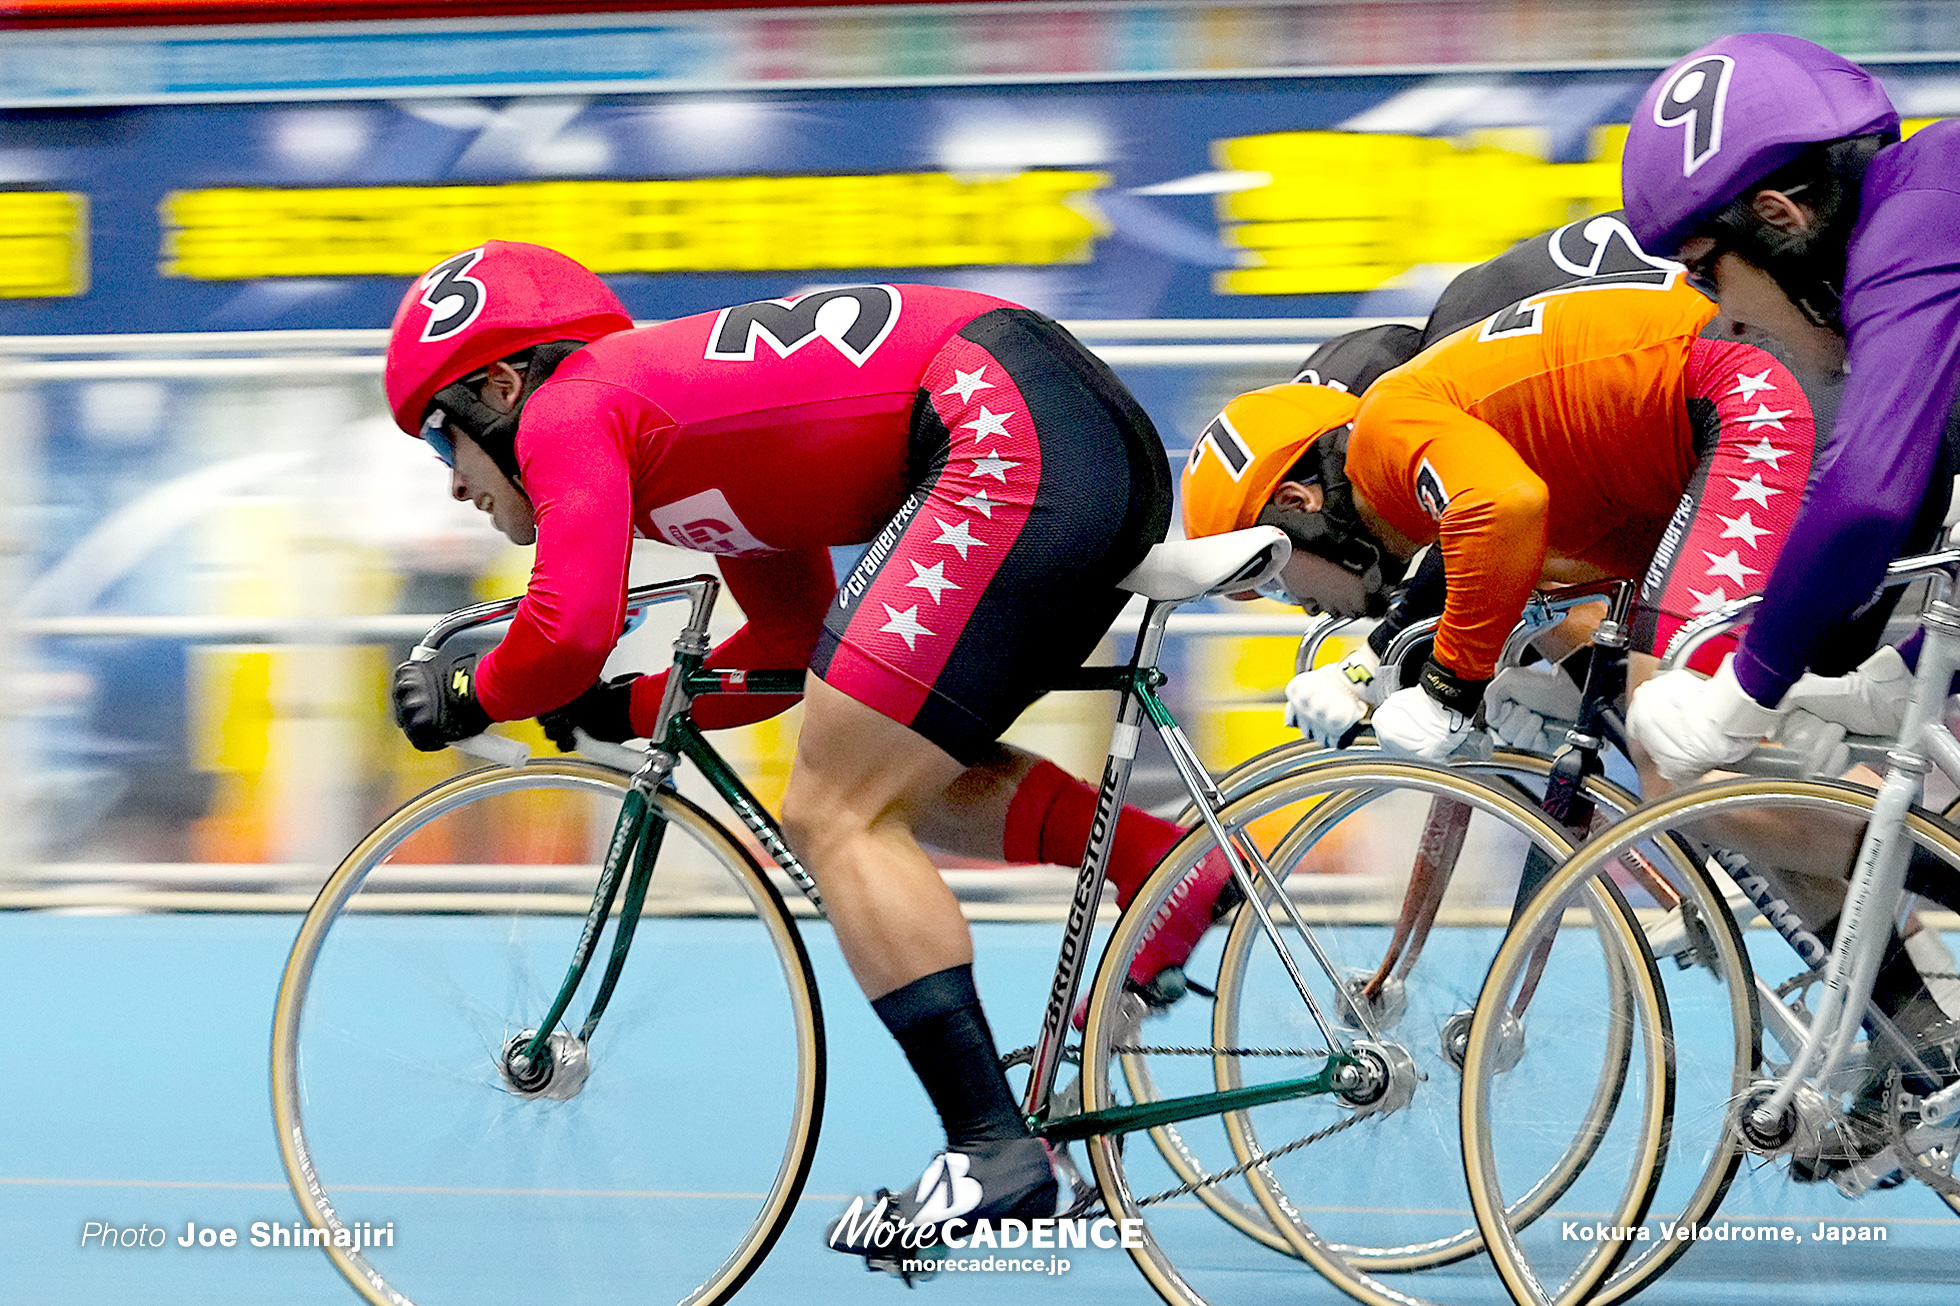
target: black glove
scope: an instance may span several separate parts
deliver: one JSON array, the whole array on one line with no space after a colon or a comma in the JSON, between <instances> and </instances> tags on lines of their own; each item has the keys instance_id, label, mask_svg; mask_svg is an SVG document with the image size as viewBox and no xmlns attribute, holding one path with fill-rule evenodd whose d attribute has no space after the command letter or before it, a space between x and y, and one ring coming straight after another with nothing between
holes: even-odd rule
<instances>
[{"instance_id":1,"label":"black glove","mask_svg":"<svg viewBox=\"0 0 1960 1306\"><path fill-rule=\"evenodd\" d=\"M472 654L449 661L404 662L395 669L392 690L395 720L413 746L421 751L438 751L454 741L481 734L492 722L476 698L474 670L478 655Z\"/></svg>"},{"instance_id":2,"label":"black glove","mask_svg":"<svg viewBox=\"0 0 1960 1306\"><path fill-rule=\"evenodd\" d=\"M593 739L621 744L638 734L630 719L632 685L641 677L631 674L595 684L564 706L539 715L537 719L548 739L562 752L573 752L576 746L575 731L581 729Z\"/></svg>"}]
</instances>

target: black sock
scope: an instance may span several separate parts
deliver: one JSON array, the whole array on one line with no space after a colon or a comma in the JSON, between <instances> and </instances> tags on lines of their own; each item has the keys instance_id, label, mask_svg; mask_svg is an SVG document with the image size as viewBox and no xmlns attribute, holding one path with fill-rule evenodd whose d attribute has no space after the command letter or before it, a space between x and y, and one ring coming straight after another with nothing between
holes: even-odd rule
<instances>
[{"instance_id":1,"label":"black sock","mask_svg":"<svg viewBox=\"0 0 1960 1306\"><path fill-rule=\"evenodd\" d=\"M897 1040L941 1117L950 1147L956 1150L978 1143L1030 1137L1001 1067L995 1043L982 1011L969 963L927 975L873 1001L873 1008Z\"/></svg>"}]
</instances>

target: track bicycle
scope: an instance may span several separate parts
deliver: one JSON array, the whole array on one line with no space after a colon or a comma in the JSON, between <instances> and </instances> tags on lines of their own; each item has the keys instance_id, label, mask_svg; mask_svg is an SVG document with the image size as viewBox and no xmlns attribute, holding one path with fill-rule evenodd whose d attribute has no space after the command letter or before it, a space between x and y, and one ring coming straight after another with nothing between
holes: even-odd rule
<instances>
[{"instance_id":1,"label":"track bicycle","mask_svg":"<svg viewBox=\"0 0 1960 1306\"><path fill-rule=\"evenodd\" d=\"M541 1283L586 1297L725 1301L754 1273L795 1212L818 1136L827 1067L814 972L782 884L819 914L822 896L767 812L692 722L688 707L701 694L797 692L802 674L703 669L717 581L704 577L633 591L632 605L684 599L690 606L652 750L594 747L608 761L519 759L444 781L390 816L333 872L299 931L275 1008L271 1082L280 1149L295 1195L337 1269L371 1302L530 1301ZM1470 814L1458 836L1481 860L1514 866L1534 852L1560 860L1573 841L1529 804L1441 768L1365 758L1278 780L1227 803L1156 692L1166 620L1177 603L1238 588L1284 559L1283 536L1265 530L1159 547L1125 584L1150 598L1130 662L1065 676L1056 688L1114 691L1120 700L1099 802L1119 809L1147 717L1203 814L1116 922L1090 984L1082 1043L1070 1040L1071 1010L1088 965L1107 850L1107 825L1090 839L1037 1041L1013 1060L1026 1066L1025 1112L1075 1181L1075 1211L1143 1220L1143 1246L1131 1252L1153 1287L1173 1303L1230 1301L1238 1258L1272 1269L1275 1241L1365 1301L1406 1301L1373 1274L1475 1249L1467 1212L1431 1210L1434 1143L1454 1121L1454 1090L1418 1077L1439 1031L1412 1001L1394 1015L1351 1000L1352 973L1374 965L1391 927L1360 879L1346 900L1316 901L1295 890L1330 880L1313 863L1403 858L1420 824L1407 818L1443 796ZM1659 1008L1637 1006L1629 969L1646 963L1623 899L1608 885L1593 892L1603 929L1595 976L1547 996L1608 1109L1631 1078L1657 1094ZM1127 977L1148 921L1203 856L1226 856L1244 899L1200 949L1219 963L1219 985L1159 1010ZM1189 1157L1231 1149L1231 1164L1178 1168L1125 1140L1142 1131L1202 1141ZM674 789L674 770L689 760L747 830L742 839ZM1561 1149L1515 1215L1526 1221L1582 1174L1586 1157ZM509 600L453 614L418 647L428 657L452 636L511 615ZM363 1217L382 1201L404 1234L395 1247L361 1245ZM1222 1211L1259 1211L1268 1240L1216 1216Z\"/></svg>"},{"instance_id":2,"label":"track bicycle","mask_svg":"<svg viewBox=\"0 0 1960 1306\"><path fill-rule=\"evenodd\" d=\"M1714 981L1687 1001L1670 988L1670 1014L1677 1033L1711 1024L1734 1037L1735 1060L1612 1163L1631 1164L1658 1187L1670 1157L1704 1158L1710 1173L1748 1158L1781 1164L1792 1179L1829 1180L1850 1197L1907 1176L1925 1182L1960 1212L1953 1162L1960 1140L1960 1091L1887 1016L1868 1005L1874 980L1911 900L1906 886L1953 903L1960 880L1960 834L1950 822L1917 806L1933 765L1960 783L1960 748L1941 720L1949 683L1960 658L1960 609L1950 600L1960 549L1893 563L1888 585L1928 576L1933 584L1921 618L1927 632L1909 709L1897 740L1849 740L1848 756L1886 767L1878 790L1832 780L1748 777L1699 785L1655 801L1595 836L1543 886L1515 923L1479 996L1466 1053L1462 1124L1464 1155L1478 1220L1509 1293L1520 1303L1552 1301L1614 1258L1597 1256L1568 1278L1557 1249L1537 1244L1503 1213L1507 1192L1532 1179L1532 1142L1518 1136L1512 1068L1499 1069L1503 1015L1528 981L1533 951L1586 947L1585 913L1570 898L1574 889L1633 860L1666 867L1704 941L1677 936L1674 963ZM1852 877L1835 933L1738 849L1785 831L1818 848L1840 847ZM1758 599L1729 604L1685 626L1671 643L1664 666L1679 665L1705 640L1739 622ZM1734 932L1736 916L1765 915L1778 937L1717 963L1704 944ZM1647 1230L1648 1241L1614 1240L1624 1252L1661 1240L1646 1211L1624 1227ZM1676 1256L1693 1240L1667 1239Z\"/></svg>"},{"instance_id":3,"label":"track bicycle","mask_svg":"<svg viewBox=\"0 0 1960 1306\"><path fill-rule=\"evenodd\" d=\"M1578 719L1555 756L1484 747L1461 751L1451 766L1541 806L1579 840L1633 811L1639 799L1606 776L1601 754L1609 745L1626 752L1616 708L1624 686L1630 583L1610 582L1536 594L1506 643L1498 664L1517 665L1531 640L1576 606L1605 600L1608 616L1597 632ZM1740 997L1726 1013L1700 1011L1695 1030L1672 1038L1653 1099L1642 1096L1530 1122L1559 1146L1577 1128L1590 1136L1573 1154L1615 1154L1638 1146L1640 1131L1611 1125L1680 1101L1683 1064L1700 1069L1687 1077L1705 1096L1742 1054L1753 1029L1753 1009ZM1702 1000L1709 973L1722 974L1743 963L1744 939L1728 917L1705 917L1683 898L1678 868L1641 858L1623 858L1615 880L1638 907L1649 950L1676 963L1658 975L1663 1005L1671 992ZM1409 887L1379 967L1363 982L1363 998L1391 989L1413 971L1435 986L1439 967L1417 965L1457 868L1456 854L1447 853L1406 866ZM1613 1245L1556 1246L1560 1282L1590 1283L1593 1300L1612 1303L1638 1292L1684 1252L1686 1243L1654 1242L1625 1251ZM1667 1185L1646 1194L1646 1218L1693 1224L1718 1206L1735 1176L1740 1157L1726 1152L1679 1158ZM1367 731L1338 751L1300 740L1269 750L1219 777L1227 795L1284 774L1303 774L1330 762L1373 754ZM1565 1216L1613 1210L1619 1191L1581 1182L1534 1221L1541 1241L1559 1242ZM1822 765L1831 739L1803 751L1767 744L1746 761L1751 770L1767 774L1811 775ZM1411 680L1398 669L1423 657L1437 620L1412 622L1385 649L1381 667L1391 683ZM1510 1062L1530 1043L1525 1032L1557 1017L1530 1014L1530 1005L1545 988L1549 958L1536 955L1538 981L1509 1012ZM1450 1076L1460 1069L1473 1001L1467 990L1443 1024ZM1554 867L1551 858L1527 856L1504 903L1523 902ZM1306 634L1296 663L1303 670L1319 663L1326 641L1346 623L1327 618ZM1424 819L1429 830L1448 827L1450 803L1437 800ZM1508 916L1486 893L1484 911L1497 926ZM1457 1257L1481 1250L1481 1238L1460 1240ZM1528 1097L1512 1108L1529 1121ZM1561 953L1551 982L1570 959ZM1675 1143L1677 1153L1694 1144L1685 1138Z\"/></svg>"}]
</instances>

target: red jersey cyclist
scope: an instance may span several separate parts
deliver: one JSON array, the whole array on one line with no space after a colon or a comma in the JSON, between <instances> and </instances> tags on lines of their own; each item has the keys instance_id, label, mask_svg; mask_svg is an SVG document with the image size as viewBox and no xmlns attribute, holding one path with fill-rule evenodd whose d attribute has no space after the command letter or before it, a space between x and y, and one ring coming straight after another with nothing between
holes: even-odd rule
<instances>
[{"instance_id":1,"label":"red jersey cyclist","mask_svg":"<svg viewBox=\"0 0 1960 1306\"><path fill-rule=\"evenodd\" d=\"M403 665L395 675L396 717L415 746L434 750L496 722L540 715L562 745L575 727L616 742L648 733L657 715L665 674L597 683L621 628L630 544L636 534L715 554L748 623L709 655L710 667L809 667L802 726L781 816L788 840L820 885L846 961L921 1080L947 1131L947 1148L897 1200L901 1215L918 1223L1053 1215L1058 1187L1044 1146L1027 1131L975 993L970 932L922 844L1018 862L1078 863L1095 807L1096 789L997 738L1057 672L1081 664L1127 598L1115 585L1164 534L1170 507L1163 446L1146 415L1108 369L1049 318L983 294L918 285L854 286L724 309L637 330L604 282L567 257L537 246L493 241L445 260L410 286L394 321L384 379L394 418L449 462L454 496L476 503L513 542L538 546L528 589L502 643L478 659ZM1229 869L1202 867L1137 964L1139 984L1184 961L1207 925ZM1110 874L1125 902L1182 830L1131 808L1119 820ZM737 725L787 708L788 700L745 698L696 704L703 727ZM870 545L839 585L829 549Z\"/></svg>"}]
</instances>

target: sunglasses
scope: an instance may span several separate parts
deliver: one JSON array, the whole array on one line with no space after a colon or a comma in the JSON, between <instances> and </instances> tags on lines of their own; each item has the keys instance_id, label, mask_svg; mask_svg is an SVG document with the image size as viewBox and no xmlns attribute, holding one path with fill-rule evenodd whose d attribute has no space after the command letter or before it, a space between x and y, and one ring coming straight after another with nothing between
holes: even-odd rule
<instances>
[{"instance_id":1,"label":"sunglasses","mask_svg":"<svg viewBox=\"0 0 1960 1306\"><path fill-rule=\"evenodd\" d=\"M1704 254L1693 259L1680 259L1685 270L1684 279L1688 285L1712 299L1719 300L1718 286L1714 276L1715 265L1727 251L1720 245L1716 245Z\"/></svg>"},{"instance_id":2,"label":"sunglasses","mask_svg":"<svg viewBox=\"0 0 1960 1306\"><path fill-rule=\"evenodd\" d=\"M427 417L420 432L420 437L445 465L453 469L455 465L455 454L454 441L447 429L447 415L442 408L433 408Z\"/></svg>"}]
</instances>

